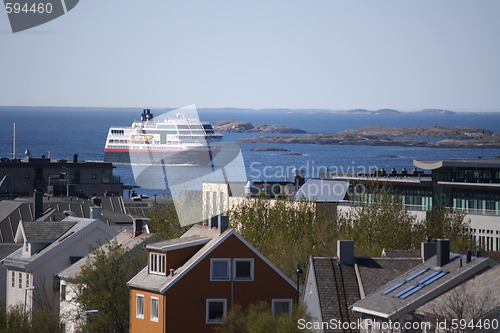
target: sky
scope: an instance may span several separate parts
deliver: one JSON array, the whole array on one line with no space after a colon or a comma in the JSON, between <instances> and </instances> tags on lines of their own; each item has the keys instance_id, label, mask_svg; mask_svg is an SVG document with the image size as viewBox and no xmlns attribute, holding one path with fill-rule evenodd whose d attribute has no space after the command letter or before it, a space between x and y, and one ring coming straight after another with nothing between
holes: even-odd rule
<instances>
[{"instance_id":1,"label":"sky","mask_svg":"<svg viewBox=\"0 0 500 333\"><path fill-rule=\"evenodd\" d=\"M0 10L0 106L83 106L106 107L179 107L196 103L197 107L288 108L323 108L337 110L360 108L372 109L389 108L412 111L427 108L437 108L458 111L500 111L500 0L422 0L418 1L386 0L254 0L250 1L218 0L166 1L81 0L73 10L50 22L23 32L12 34L6 13Z\"/></svg>"}]
</instances>

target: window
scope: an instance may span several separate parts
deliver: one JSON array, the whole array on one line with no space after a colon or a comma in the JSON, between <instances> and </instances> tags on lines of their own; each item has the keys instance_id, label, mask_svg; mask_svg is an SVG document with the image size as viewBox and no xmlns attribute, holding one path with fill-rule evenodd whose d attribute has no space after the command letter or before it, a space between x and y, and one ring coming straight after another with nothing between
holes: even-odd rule
<instances>
[{"instance_id":1,"label":"window","mask_svg":"<svg viewBox=\"0 0 500 333\"><path fill-rule=\"evenodd\" d=\"M206 306L206 323L221 323L221 318L223 318L226 316L227 304L227 300L225 299L207 299Z\"/></svg>"},{"instance_id":2,"label":"window","mask_svg":"<svg viewBox=\"0 0 500 333\"><path fill-rule=\"evenodd\" d=\"M273 316L278 316L282 314L286 314L291 315L292 305L292 300L290 299L273 299L272 302L272 310Z\"/></svg>"},{"instance_id":3,"label":"window","mask_svg":"<svg viewBox=\"0 0 500 333\"><path fill-rule=\"evenodd\" d=\"M26 288L30 287L30 274L28 273L26 273Z\"/></svg>"},{"instance_id":4,"label":"window","mask_svg":"<svg viewBox=\"0 0 500 333\"><path fill-rule=\"evenodd\" d=\"M136 296L136 318L144 319L144 295L138 294Z\"/></svg>"},{"instance_id":5,"label":"window","mask_svg":"<svg viewBox=\"0 0 500 333\"><path fill-rule=\"evenodd\" d=\"M15 273L13 270L11 273L11 287L14 288L15 286Z\"/></svg>"},{"instance_id":6,"label":"window","mask_svg":"<svg viewBox=\"0 0 500 333\"><path fill-rule=\"evenodd\" d=\"M66 286L65 284L61 284L60 295L60 299L61 301L65 301L66 299Z\"/></svg>"},{"instance_id":7,"label":"window","mask_svg":"<svg viewBox=\"0 0 500 333\"><path fill-rule=\"evenodd\" d=\"M18 284L18 286L21 290L22 286L22 274L20 271L18 274L19 279Z\"/></svg>"},{"instance_id":8,"label":"window","mask_svg":"<svg viewBox=\"0 0 500 333\"><path fill-rule=\"evenodd\" d=\"M234 259L234 280L236 280L253 281L254 267L254 263L253 259L249 258L251 259Z\"/></svg>"},{"instance_id":9,"label":"window","mask_svg":"<svg viewBox=\"0 0 500 333\"><path fill-rule=\"evenodd\" d=\"M165 272L165 266L166 268L165 259L165 254L160 254L152 252L150 254L150 273L163 274L164 276Z\"/></svg>"},{"instance_id":10,"label":"window","mask_svg":"<svg viewBox=\"0 0 500 333\"><path fill-rule=\"evenodd\" d=\"M211 259L211 280L229 280L230 278L230 259Z\"/></svg>"},{"instance_id":11,"label":"window","mask_svg":"<svg viewBox=\"0 0 500 333\"><path fill-rule=\"evenodd\" d=\"M154 297L151 297L151 321L153 321L158 322L159 318L159 305L158 298Z\"/></svg>"}]
</instances>

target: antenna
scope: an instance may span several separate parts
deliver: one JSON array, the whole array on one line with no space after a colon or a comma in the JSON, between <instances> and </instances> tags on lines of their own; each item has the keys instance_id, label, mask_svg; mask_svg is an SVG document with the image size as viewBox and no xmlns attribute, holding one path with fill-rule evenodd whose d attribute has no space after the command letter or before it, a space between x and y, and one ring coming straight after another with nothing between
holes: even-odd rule
<instances>
[{"instance_id":1,"label":"antenna","mask_svg":"<svg viewBox=\"0 0 500 333\"><path fill-rule=\"evenodd\" d=\"M13 125L13 136L12 153L12 159L15 159L17 154L16 153L16 122L14 122Z\"/></svg>"}]
</instances>

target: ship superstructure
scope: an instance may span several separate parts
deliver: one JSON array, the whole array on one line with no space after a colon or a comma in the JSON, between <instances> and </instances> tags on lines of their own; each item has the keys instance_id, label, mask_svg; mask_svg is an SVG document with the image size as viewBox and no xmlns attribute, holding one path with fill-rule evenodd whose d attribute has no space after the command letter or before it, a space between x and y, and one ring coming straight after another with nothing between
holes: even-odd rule
<instances>
[{"instance_id":1,"label":"ship superstructure","mask_svg":"<svg viewBox=\"0 0 500 333\"><path fill-rule=\"evenodd\" d=\"M175 118L166 116L153 120L153 115L149 109L144 109L140 121L133 122L130 127L122 127L114 126L109 129L104 152L104 161L124 164L207 164L218 152L217 143L222 140L222 135L215 132L211 124L207 122L201 122L196 117L192 118L180 113L175 114Z\"/></svg>"}]
</instances>

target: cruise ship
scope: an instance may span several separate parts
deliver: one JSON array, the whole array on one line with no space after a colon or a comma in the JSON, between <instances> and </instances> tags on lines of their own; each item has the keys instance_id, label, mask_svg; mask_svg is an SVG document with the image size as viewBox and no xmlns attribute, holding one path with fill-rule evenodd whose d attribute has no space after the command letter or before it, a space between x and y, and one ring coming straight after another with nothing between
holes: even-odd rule
<instances>
[{"instance_id":1,"label":"cruise ship","mask_svg":"<svg viewBox=\"0 0 500 333\"><path fill-rule=\"evenodd\" d=\"M111 127L108 133L104 155L104 161L120 164L147 165L168 165L172 164L203 165L209 164L219 151L220 147L217 143L221 141L222 135L215 132L211 124L207 122L202 122L197 118L181 113L168 113L157 119L153 120L153 115L149 109L144 109L140 121L134 121L130 127Z\"/></svg>"}]
</instances>

